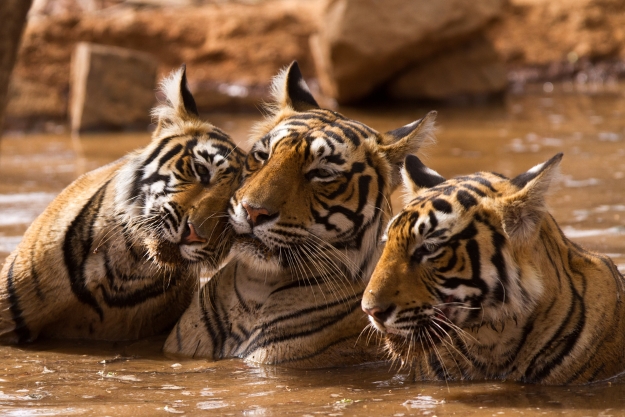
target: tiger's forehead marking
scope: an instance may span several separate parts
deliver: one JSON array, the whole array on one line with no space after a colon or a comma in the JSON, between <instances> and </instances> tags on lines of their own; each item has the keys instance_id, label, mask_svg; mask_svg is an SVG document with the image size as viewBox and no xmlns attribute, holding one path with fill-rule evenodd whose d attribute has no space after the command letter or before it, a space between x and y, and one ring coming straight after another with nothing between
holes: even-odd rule
<instances>
[{"instance_id":1,"label":"tiger's forehead marking","mask_svg":"<svg viewBox=\"0 0 625 417\"><path fill-rule=\"evenodd\" d=\"M360 146L363 139L378 135L376 131L361 123L354 120L348 119L336 112L324 109L315 109L303 113L299 113L284 120L265 137L269 146L273 147L280 141L288 137L298 137L310 144L314 139L323 138L328 142L334 142L334 144L341 144L350 145L356 147Z\"/></svg>"},{"instance_id":2,"label":"tiger's forehead marking","mask_svg":"<svg viewBox=\"0 0 625 417\"><path fill-rule=\"evenodd\" d=\"M436 210L445 213L451 213L453 203L457 202L466 210L478 204L478 201L483 198L493 198L501 195L500 186L507 178L499 174L486 172L476 174L453 178L429 189L423 191L407 205L406 210L419 210L430 206Z\"/></svg>"},{"instance_id":3,"label":"tiger's forehead marking","mask_svg":"<svg viewBox=\"0 0 625 417\"><path fill-rule=\"evenodd\" d=\"M221 164L229 162L233 157L234 146L226 146L219 143L215 143L209 140L210 141L201 142L192 148L194 156L207 162L221 165Z\"/></svg>"},{"instance_id":4,"label":"tiger's forehead marking","mask_svg":"<svg viewBox=\"0 0 625 417\"><path fill-rule=\"evenodd\" d=\"M315 109L292 116L284 120L261 139L253 146L257 149L263 148L269 153L273 153L280 147L284 146L303 153L304 157L336 165L342 165L346 163L350 156L362 144L365 139L379 135L376 131L361 123L344 117L338 113L323 109Z\"/></svg>"},{"instance_id":5,"label":"tiger's forehead marking","mask_svg":"<svg viewBox=\"0 0 625 417\"><path fill-rule=\"evenodd\" d=\"M506 177L496 173L481 172L476 174L454 178L431 188L424 190L414 199L397 215L390 221L386 235L392 230L402 235L409 235L425 237L432 237L436 229L446 229L447 223L458 217L459 213L455 213L454 207L460 206L465 211L479 204L480 200L484 198L494 198L501 195L500 185L507 181Z\"/></svg>"}]
</instances>

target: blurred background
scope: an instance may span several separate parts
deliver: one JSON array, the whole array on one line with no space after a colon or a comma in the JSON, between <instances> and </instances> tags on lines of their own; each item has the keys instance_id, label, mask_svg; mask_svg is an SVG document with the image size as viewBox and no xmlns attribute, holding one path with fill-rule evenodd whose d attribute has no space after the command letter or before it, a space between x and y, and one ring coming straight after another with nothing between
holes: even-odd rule
<instances>
[{"instance_id":1,"label":"blurred background","mask_svg":"<svg viewBox=\"0 0 625 417\"><path fill-rule=\"evenodd\" d=\"M147 125L145 111L125 118L109 114L82 114L89 100L99 102L107 91L128 89L124 79L136 77L150 93L141 103L142 109L153 105L156 80L184 62L200 111L255 110L261 100L266 99L271 76L294 59L298 60L317 97L327 106L362 104L386 99L393 102L433 100L439 104L477 104L523 90L528 83L570 81L567 89L613 88L625 72L625 0L448 0L426 1L392 0L32 0L8 90L5 125L8 130L59 132L68 127L69 116L73 115L75 129L124 129ZM109 57L125 53L132 63L124 73L113 77L106 92L85 91L89 70L101 85L111 71L123 64ZM102 63L77 62L78 69L71 71L81 41L101 48L95 53L105 57ZM28 1L8 0L2 7L24 8Z\"/></svg>"}]
</instances>

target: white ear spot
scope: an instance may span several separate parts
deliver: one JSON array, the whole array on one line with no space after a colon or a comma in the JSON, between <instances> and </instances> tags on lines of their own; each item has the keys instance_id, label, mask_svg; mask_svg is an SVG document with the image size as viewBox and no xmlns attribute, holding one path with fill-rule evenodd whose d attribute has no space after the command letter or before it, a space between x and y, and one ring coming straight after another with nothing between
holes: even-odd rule
<instances>
[{"instance_id":1,"label":"white ear spot","mask_svg":"<svg viewBox=\"0 0 625 417\"><path fill-rule=\"evenodd\" d=\"M545 164L546 163L541 163L536 165L527 171L528 173L532 173L533 174L538 172L542 169Z\"/></svg>"}]
</instances>

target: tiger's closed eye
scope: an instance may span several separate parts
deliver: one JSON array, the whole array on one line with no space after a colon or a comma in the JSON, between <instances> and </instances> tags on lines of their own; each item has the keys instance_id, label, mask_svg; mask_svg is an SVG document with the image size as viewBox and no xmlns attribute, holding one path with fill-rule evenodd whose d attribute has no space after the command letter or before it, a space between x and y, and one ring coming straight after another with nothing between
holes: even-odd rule
<instances>
[{"instance_id":1,"label":"tiger's closed eye","mask_svg":"<svg viewBox=\"0 0 625 417\"><path fill-rule=\"evenodd\" d=\"M253 157L259 162L264 162L269 158L269 154L268 153L263 151L258 150L252 152Z\"/></svg>"},{"instance_id":2,"label":"tiger's closed eye","mask_svg":"<svg viewBox=\"0 0 625 417\"><path fill-rule=\"evenodd\" d=\"M426 243L416 249L412 254L411 259L416 262L420 262L426 256L430 255L434 253L440 249L441 245L437 244Z\"/></svg>"},{"instance_id":3,"label":"tiger's closed eye","mask_svg":"<svg viewBox=\"0 0 625 417\"><path fill-rule=\"evenodd\" d=\"M309 180L318 179L316 180L327 181L334 179L338 175L333 171L322 168L318 168L310 170L306 174L306 178Z\"/></svg>"}]
</instances>

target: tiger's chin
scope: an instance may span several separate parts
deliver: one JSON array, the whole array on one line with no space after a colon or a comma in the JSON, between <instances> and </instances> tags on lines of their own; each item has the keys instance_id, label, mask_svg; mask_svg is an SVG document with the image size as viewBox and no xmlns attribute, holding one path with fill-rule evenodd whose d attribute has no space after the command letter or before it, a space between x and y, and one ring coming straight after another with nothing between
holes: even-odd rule
<instances>
[{"instance_id":1,"label":"tiger's chin","mask_svg":"<svg viewBox=\"0 0 625 417\"><path fill-rule=\"evenodd\" d=\"M436 331L431 328L419 326L408 330L404 330L400 332L387 331L384 336L384 346L391 359L396 360L400 359L403 364L409 362L417 356L426 355L435 350L444 343L443 339L448 336L440 331Z\"/></svg>"},{"instance_id":2,"label":"tiger's chin","mask_svg":"<svg viewBox=\"0 0 625 417\"><path fill-rule=\"evenodd\" d=\"M281 271L289 267L284 265L280 251L269 247L258 238L250 234L245 235L238 235L233 246L234 251L238 253L241 260L265 271L274 272Z\"/></svg>"},{"instance_id":3,"label":"tiger's chin","mask_svg":"<svg viewBox=\"0 0 625 417\"><path fill-rule=\"evenodd\" d=\"M201 266L214 270L218 268L229 252L229 246L221 245L216 248L202 248L201 253L197 251L182 250L186 245L165 240L153 238L148 238L144 240L147 251L148 258L153 260L159 267L166 269L173 269L182 267Z\"/></svg>"}]
</instances>

